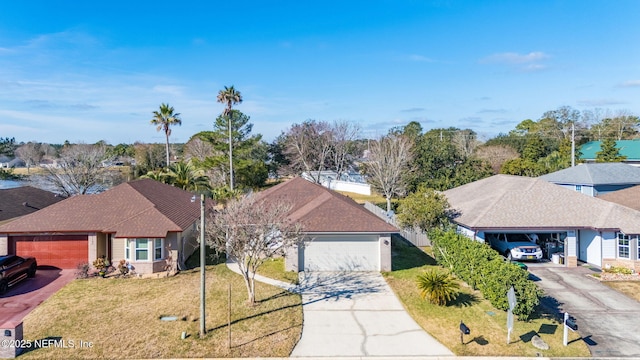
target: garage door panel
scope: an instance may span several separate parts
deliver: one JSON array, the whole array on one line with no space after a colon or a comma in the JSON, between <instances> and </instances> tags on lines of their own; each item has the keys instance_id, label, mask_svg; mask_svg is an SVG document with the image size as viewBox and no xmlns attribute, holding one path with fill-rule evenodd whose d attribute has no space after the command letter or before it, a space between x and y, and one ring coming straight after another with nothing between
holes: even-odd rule
<instances>
[{"instance_id":1,"label":"garage door panel","mask_svg":"<svg viewBox=\"0 0 640 360\"><path fill-rule=\"evenodd\" d=\"M79 263L87 262L88 256L88 241L86 235L73 235L65 236L62 235L58 236L20 236L10 237L10 248L15 255L24 256L31 256L35 257L39 265L52 266L64 269L69 268L76 268Z\"/></svg>"},{"instance_id":2,"label":"garage door panel","mask_svg":"<svg viewBox=\"0 0 640 360\"><path fill-rule=\"evenodd\" d=\"M304 267L305 271L379 271L379 247L377 239L373 238L368 238L353 240L343 238L341 239L317 239L305 245L304 254Z\"/></svg>"}]
</instances>

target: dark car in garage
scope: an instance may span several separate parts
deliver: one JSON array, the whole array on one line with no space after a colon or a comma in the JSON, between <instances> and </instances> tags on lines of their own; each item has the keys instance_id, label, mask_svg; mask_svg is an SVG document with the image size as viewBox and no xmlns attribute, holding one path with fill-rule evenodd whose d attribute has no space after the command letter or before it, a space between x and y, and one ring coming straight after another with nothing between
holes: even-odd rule
<instances>
[{"instance_id":1,"label":"dark car in garage","mask_svg":"<svg viewBox=\"0 0 640 360\"><path fill-rule=\"evenodd\" d=\"M37 266L36 258L32 257L22 257L15 255L5 255L0 257L0 294L5 294L10 287L27 278L35 277Z\"/></svg>"}]
</instances>

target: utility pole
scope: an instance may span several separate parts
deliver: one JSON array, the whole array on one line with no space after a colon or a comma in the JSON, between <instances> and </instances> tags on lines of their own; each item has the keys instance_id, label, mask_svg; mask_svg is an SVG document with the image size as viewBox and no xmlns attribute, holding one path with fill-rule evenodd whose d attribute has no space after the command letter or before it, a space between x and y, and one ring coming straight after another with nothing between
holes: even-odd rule
<instances>
[{"instance_id":1,"label":"utility pole","mask_svg":"<svg viewBox=\"0 0 640 360\"><path fill-rule=\"evenodd\" d=\"M574 167L575 165L575 123L572 122L572 127L571 132L572 130L571 139L571 167Z\"/></svg>"},{"instance_id":2,"label":"utility pole","mask_svg":"<svg viewBox=\"0 0 640 360\"><path fill-rule=\"evenodd\" d=\"M232 156L232 148L233 150L232 141L232 113L230 110L227 115L228 117L229 137L228 142L229 140L229 150L230 172L230 190L233 191L234 189L233 165Z\"/></svg>"},{"instance_id":3,"label":"utility pole","mask_svg":"<svg viewBox=\"0 0 640 360\"><path fill-rule=\"evenodd\" d=\"M204 194L201 194L201 200L200 198L201 208L201 223L200 246L200 261L201 273L200 296L200 337L203 339L206 333L205 318L205 270L206 259L205 252L206 254L205 236L205 198Z\"/></svg>"}]
</instances>

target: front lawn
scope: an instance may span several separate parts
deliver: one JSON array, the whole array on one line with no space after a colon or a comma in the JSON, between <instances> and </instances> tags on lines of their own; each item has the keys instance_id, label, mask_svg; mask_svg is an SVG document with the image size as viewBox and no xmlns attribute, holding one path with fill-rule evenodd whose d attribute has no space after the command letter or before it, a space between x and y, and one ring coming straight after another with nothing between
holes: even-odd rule
<instances>
[{"instance_id":1,"label":"front lawn","mask_svg":"<svg viewBox=\"0 0 640 360\"><path fill-rule=\"evenodd\" d=\"M415 278L430 268L439 268L432 257L423 251L405 242L394 238L392 251L394 267L393 271L385 274L386 279L409 313L426 331L458 355L475 356L537 356L560 357L590 357L588 347L581 341L578 333L569 332L569 346L563 347L563 327L551 316L543 314L541 310L533 315L533 319L527 322L515 321L510 345L507 344L506 312L495 309L478 291L474 291L461 282L461 294L456 301L448 306L435 306L420 298ZM545 351L534 348L531 343L531 337L537 333L551 348ZM459 326L461 320L471 329L471 334L464 337L464 344L461 344Z\"/></svg>"},{"instance_id":2,"label":"front lawn","mask_svg":"<svg viewBox=\"0 0 640 360\"><path fill-rule=\"evenodd\" d=\"M295 285L299 284L298 273L291 271L285 271L285 261L283 257L278 258L274 258L266 260L258 269L257 274L273 279L279 280L285 282Z\"/></svg>"},{"instance_id":3,"label":"front lawn","mask_svg":"<svg viewBox=\"0 0 640 360\"><path fill-rule=\"evenodd\" d=\"M207 267L206 295L206 323L207 333L204 339L199 339L200 289L200 269L183 272L174 277L141 279L96 278L73 281L30 313L24 320L24 339L32 341L42 339L63 340L66 345L73 341L74 347L55 347L35 349L20 356L21 359L154 358L217 357L287 357L299 339L302 328L302 309L300 296L262 283L256 283L258 303L253 307L246 306L247 293L242 278L226 268L225 264ZM228 347L228 290L231 285L231 348ZM160 316L177 316L177 321L161 321ZM80 341L93 343L92 348L79 348ZM187 335L186 339L180 339L183 332Z\"/></svg>"}]
</instances>

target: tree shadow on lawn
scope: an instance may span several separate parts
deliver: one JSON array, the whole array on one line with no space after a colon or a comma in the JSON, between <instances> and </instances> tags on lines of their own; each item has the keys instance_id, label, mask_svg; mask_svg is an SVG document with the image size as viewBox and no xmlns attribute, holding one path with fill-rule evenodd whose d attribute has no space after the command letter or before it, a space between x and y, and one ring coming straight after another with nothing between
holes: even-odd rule
<instances>
[{"instance_id":1,"label":"tree shadow on lawn","mask_svg":"<svg viewBox=\"0 0 640 360\"><path fill-rule=\"evenodd\" d=\"M239 324L243 321L252 319L280 311L301 306L301 304L293 304L285 306L279 308L266 311L258 313L231 321L231 325ZM209 332L217 330L222 329L229 325L225 323L215 327L207 329L207 332ZM195 322L199 319L194 319ZM246 304L241 306L247 306Z\"/></svg>"},{"instance_id":2,"label":"tree shadow on lawn","mask_svg":"<svg viewBox=\"0 0 640 360\"><path fill-rule=\"evenodd\" d=\"M462 293L459 293L455 300L450 303L453 306L460 307L458 308L464 307L468 307L473 305L479 302L479 299L473 294L466 293L460 292Z\"/></svg>"},{"instance_id":3,"label":"tree shadow on lawn","mask_svg":"<svg viewBox=\"0 0 640 360\"><path fill-rule=\"evenodd\" d=\"M426 265L436 265L435 259L397 234L392 234L392 271L409 269L419 267Z\"/></svg>"},{"instance_id":4,"label":"tree shadow on lawn","mask_svg":"<svg viewBox=\"0 0 640 360\"><path fill-rule=\"evenodd\" d=\"M238 348L269 337L277 334L283 332L293 329L297 327L302 326L302 324L296 324L286 328L270 332L270 333L259 336L251 340L245 342L241 344L233 344L233 340L232 343L231 348Z\"/></svg>"}]
</instances>

